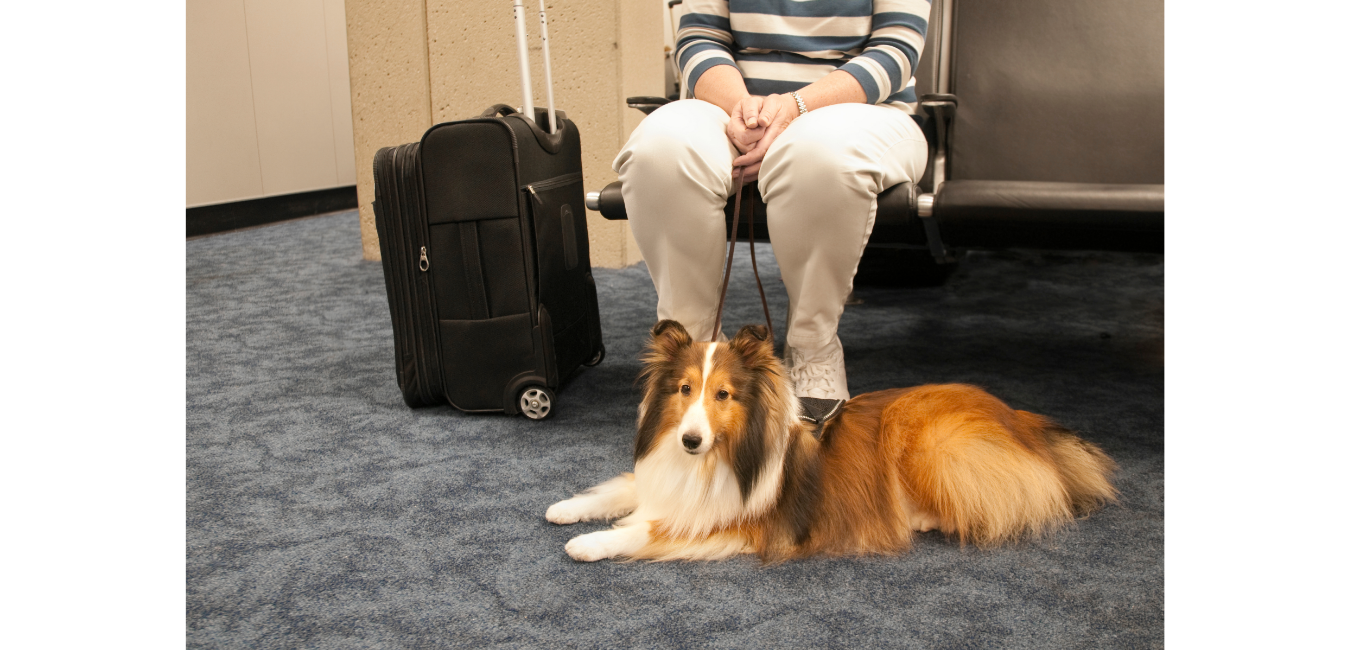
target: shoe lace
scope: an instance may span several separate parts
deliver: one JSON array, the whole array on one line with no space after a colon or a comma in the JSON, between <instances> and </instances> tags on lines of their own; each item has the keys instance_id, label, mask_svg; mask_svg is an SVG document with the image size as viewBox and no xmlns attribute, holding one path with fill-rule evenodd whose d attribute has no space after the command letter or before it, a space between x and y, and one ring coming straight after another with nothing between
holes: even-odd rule
<instances>
[{"instance_id":1,"label":"shoe lace","mask_svg":"<svg viewBox=\"0 0 1350 650\"><path fill-rule=\"evenodd\" d=\"M831 394L835 389L835 377L832 369L839 361L837 351L831 350L820 359L809 359L800 351L793 349L793 363L789 374L792 379L798 394L809 396L816 394Z\"/></svg>"}]
</instances>

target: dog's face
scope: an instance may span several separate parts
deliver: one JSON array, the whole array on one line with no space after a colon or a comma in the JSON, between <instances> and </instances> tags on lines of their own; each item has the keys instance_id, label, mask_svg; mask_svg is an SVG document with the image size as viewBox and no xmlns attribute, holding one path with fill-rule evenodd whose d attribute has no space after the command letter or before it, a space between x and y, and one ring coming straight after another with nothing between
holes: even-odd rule
<instances>
[{"instance_id":1,"label":"dog's face","mask_svg":"<svg viewBox=\"0 0 1350 650\"><path fill-rule=\"evenodd\" d=\"M722 344L692 341L686 330L678 322L667 320L658 323L652 330L643 372L646 385L634 458L639 461L659 445L671 445L692 456L714 453L736 470L743 491L748 493L758 472L764 446L764 425L773 391L772 381L781 380L781 366L773 354L772 344L764 326L745 326L730 342Z\"/></svg>"}]
</instances>

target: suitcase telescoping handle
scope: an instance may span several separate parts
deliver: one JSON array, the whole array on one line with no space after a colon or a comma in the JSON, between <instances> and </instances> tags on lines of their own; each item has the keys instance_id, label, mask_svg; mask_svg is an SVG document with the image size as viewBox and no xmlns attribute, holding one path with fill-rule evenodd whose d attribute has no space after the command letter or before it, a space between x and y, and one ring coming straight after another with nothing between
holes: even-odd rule
<instances>
[{"instance_id":1,"label":"suitcase telescoping handle","mask_svg":"<svg viewBox=\"0 0 1350 650\"><path fill-rule=\"evenodd\" d=\"M535 114L532 95L532 87L527 47L523 0L512 0L516 30L517 48L521 74L523 101L523 113L522 117L533 120ZM557 133L557 128L551 74L551 65L547 29L547 21L545 9L545 0L540 0L540 21L545 78L547 90L549 125L549 133Z\"/></svg>"}]
</instances>

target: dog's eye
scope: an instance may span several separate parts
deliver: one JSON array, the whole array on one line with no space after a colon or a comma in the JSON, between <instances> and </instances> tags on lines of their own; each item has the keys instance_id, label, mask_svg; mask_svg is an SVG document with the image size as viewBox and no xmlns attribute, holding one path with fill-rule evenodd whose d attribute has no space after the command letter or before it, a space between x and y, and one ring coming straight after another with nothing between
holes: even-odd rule
<instances>
[{"instance_id":1,"label":"dog's eye","mask_svg":"<svg viewBox=\"0 0 1350 650\"><path fill-rule=\"evenodd\" d=\"M691 386L688 384L683 384L680 388L681 394L686 396L691 393Z\"/></svg>"},{"instance_id":2,"label":"dog's eye","mask_svg":"<svg viewBox=\"0 0 1350 650\"><path fill-rule=\"evenodd\" d=\"M721 400L726 400L729 396L729 392L725 390L719 390L716 395L716 399L720 401Z\"/></svg>"}]
</instances>

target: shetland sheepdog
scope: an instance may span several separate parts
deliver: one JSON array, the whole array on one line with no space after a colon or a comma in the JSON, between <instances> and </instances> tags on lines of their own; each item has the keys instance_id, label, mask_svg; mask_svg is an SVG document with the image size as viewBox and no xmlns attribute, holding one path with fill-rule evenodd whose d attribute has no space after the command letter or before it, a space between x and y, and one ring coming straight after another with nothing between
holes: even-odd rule
<instances>
[{"instance_id":1,"label":"shetland sheepdog","mask_svg":"<svg viewBox=\"0 0 1350 650\"><path fill-rule=\"evenodd\" d=\"M556 524L623 517L610 529L578 536L567 542L566 551L574 560L593 561L607 558L711 560L751 552L770 563L818 554L839 555L897 554L910 548L914 531L938 530L961 543L985 547L1051 531L1117 497L1109 478L1116 466L1101 450L1044 417L1012 408L980 389L965 385L931 385L861 394L846 402L838 415L820 427L798 418L799 402L763 326L747 326L726 343L694 342L681 324L666 319L653 326L640 380L646 390L639 408L634 470L548 508L545 519Z\"/></svg>"}]
</instances>

